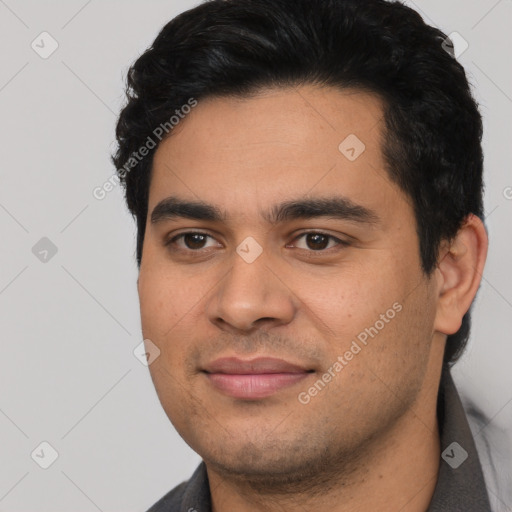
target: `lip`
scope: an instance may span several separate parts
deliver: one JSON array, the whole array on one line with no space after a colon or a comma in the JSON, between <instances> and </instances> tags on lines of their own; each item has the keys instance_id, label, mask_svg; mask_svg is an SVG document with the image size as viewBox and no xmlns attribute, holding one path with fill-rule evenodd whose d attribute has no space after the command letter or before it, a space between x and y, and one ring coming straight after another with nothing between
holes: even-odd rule
<instances>
[{"instance_id":1,"label":"lip","mask_svg":"<svg viewBox=\"0 0 512 512\"><path fill-rule=\"evenodd\" d=\"M301 381L310 375L311 370L299 365L293 364L281 359L266 357L261 357L250 360L244 360L234 357L218 359L207 365L203 370L210 383L222 393L235 398L244 399L258 399L270 396Z\"/></svg>"}]
</instances>

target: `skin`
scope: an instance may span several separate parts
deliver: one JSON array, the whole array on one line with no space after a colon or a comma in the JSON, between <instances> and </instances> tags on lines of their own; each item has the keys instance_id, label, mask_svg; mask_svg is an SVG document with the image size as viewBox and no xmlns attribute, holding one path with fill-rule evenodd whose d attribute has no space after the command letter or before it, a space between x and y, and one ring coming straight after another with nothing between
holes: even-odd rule
<instances>
[{"instance_id":1,"label":"skin","mask_svg":"<svg viewBox=\"0 0 512 512\"><path fill-rule=\"evenodd\" d=\"M487 249L486 231L478 218L470 215L455 240L440 247L439 265L430 277L423 274L411 201L387 176L382 152L383 112L379 97L362 91L302 86L298 88L269 89L247 98L210 98L201 101L158 147L154 158L149 197L149 212L138 283L143 335L159 347L161 354L149 367L162 407L181 436L206 461L214 511L313 511L327 506L332 512L377 510L426 511L436 484L440 455L436 403L446 335L456 332L478 289ZM247 359L270 355L308 368L311 372L304 380L258 400L235 399L216 390L201 370L211 361L228 355ZM377 225L323 216L269 224L259 215L284 200L330 197L334 192L377 213ZM171 195L210 203L228 212L224 222L175 218L151 223L151 211L160 201ZM374 324L397 302L402 308L306 405L298 400L350 347L358 334ZM337 148L350 133L365 143L365 150L352 162ZM263 248L259 258L248 264L235 249L249 236ZM206 233L208 238L181 238L166 246L165 242L184 232ZM313 230L336 238L316 240L300 235ZM351 241L348 246L337 245L336 239Z\"/></svg>"}]
</instances>

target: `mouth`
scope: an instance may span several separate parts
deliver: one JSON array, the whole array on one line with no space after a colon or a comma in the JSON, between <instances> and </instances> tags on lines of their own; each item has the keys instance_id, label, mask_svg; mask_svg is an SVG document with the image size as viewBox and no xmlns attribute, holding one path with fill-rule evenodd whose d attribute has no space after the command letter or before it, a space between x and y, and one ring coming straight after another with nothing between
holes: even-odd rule
<instances>
[{"instance_id":1,"label":"mouth","mask_svg":"<svg viewBox=\"0 0 512 512\"><path fill-rule=\"evenodd\" d=\"M202 370L211 385L220 392L234 398L251 400L264 398L297 384L308 377L314 370L279 359L266 357L261 357L250 360L244 360L234 357L217 359Z\"/></svg>"}]
</instances>

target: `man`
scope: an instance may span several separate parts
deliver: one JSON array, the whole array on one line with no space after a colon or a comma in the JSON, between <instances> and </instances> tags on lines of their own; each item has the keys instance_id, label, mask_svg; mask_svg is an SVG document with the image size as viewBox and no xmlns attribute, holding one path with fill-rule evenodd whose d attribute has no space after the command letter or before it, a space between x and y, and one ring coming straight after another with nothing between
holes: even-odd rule
<instances>
[{"instance_id":1,"label":"man","mask_svg":"<svg viewBox=\"0 0 512 512\"><path fill-rule=\"evenodd\" d=\"M204 459L192 477L155 503L151 511L429 511L487 511L491 509L477 450L449 370L460 355L469 336L470 308L479 286L487 251L487 235L482 220L482 122L463 71L443 33L425 24L416 12L398 3L373 0L212 0L178 16L164 27L153 44L130 68L128 100L117 125L118 150L113 159L126 190L127 203L138 224L137 255L142 326L153 381L163 408L180 435Z\"/></svg>"}]
</instances>

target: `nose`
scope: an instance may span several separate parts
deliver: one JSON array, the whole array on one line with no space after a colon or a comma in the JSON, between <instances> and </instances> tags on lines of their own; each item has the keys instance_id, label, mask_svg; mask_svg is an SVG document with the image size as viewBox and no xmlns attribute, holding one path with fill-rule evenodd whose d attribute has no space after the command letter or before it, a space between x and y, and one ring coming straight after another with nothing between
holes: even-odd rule
<instances>
[{"instance_id":1,"label":"nose","mask_svg":"<svg viewBox=\"0 0 512 512\"><path fill-rule=\"evenodd\" d=\"M266 256L264 251L255 261L248 263L235 252L231 269L222 279L211 298L207 307L210 321L222 329L235 333L246 332L265 327L270 328L286 324L292 321L296 310L296 302L289 283L285 283L286 279Z\"/></svg>"}]
</instances>

